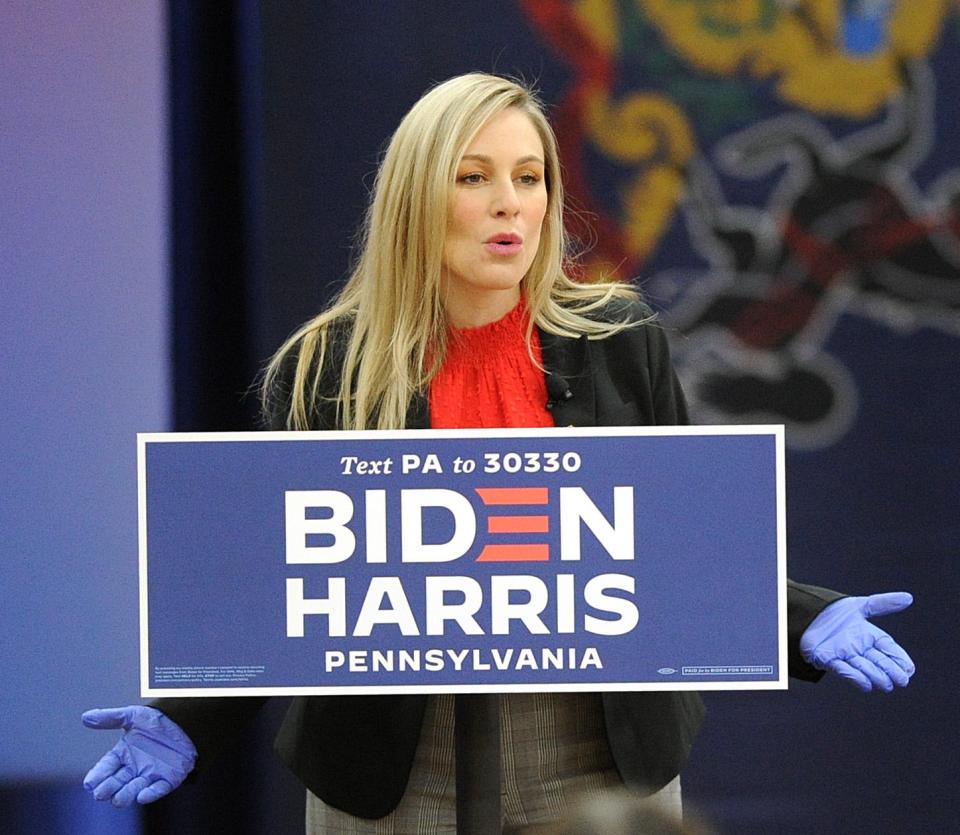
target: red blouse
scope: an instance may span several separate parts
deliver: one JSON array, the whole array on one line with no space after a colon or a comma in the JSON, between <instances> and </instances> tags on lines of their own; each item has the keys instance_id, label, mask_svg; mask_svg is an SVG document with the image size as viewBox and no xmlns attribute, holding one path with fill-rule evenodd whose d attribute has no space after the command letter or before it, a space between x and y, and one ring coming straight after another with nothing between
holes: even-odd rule
<instances>
[{"instance_id":1,"label":"red blouse","mask_svg":"<svg viewBox=\"0 0 960 835\"><path fill-rule=\"evenodd\" d=\"M547 396L544 374L531 360L524 337L528 319L523 298L516 307L500 320L479 327L461 329L451 328L447 354L440 370L430 385L430 424L432 428L477 428L548 427L555 425L552 416L546 408ZM541 348L535 328L532 334L533 357L542 365Z\"/></svg>"}]
</instances>

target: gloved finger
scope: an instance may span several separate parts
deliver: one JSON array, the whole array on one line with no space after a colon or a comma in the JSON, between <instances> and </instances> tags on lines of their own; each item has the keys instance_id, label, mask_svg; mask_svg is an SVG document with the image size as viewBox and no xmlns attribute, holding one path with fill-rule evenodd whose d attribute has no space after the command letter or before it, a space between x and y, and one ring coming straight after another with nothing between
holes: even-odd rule
<instances>
[{"instance_id":1,"label":"gloved finger","mask_svg":"<svg viewBox=\"0 0 960 835\"><path fill-rule=\"evenodd\" d=\"M100 729L108 729L124 727L129 718L129 710L125 707L120 708L92 709L84 712L81 718L83 723L86 727Z\"/></svg>"},{"instance_id":2,"label":"gloved finger","mask_svg":"<svg viewBox=\"0 0 960 835\"><path fill-rule=\"evenodd\" d=\"M107 778L93 789L93 797L98 800L108 800L113 798L115 794L119 791L135 776L132 770L128 766L123 766L113 775Z\"/></svg>"},{"instance_id":3,"label":"gloved finger","mask_svg":"<svg viewBox=\"0 0 960 835\"><path fill-rule=\"evenodd\" d=\"M875 647L867 650L864 654L866 658L884 672L897 687L904 687L908 684L910 676L892 659Z\"/></svg>"},{"instance_id":4,"label":"gloved finger","mask_svg":"<svg viewBox=\"0 0 960 835\"><path fill-rule=\"evenodd\" d=\"M141 792L145 791L149 786L153 778L141 776L135 777L113 796L113 805L119 809L123 809L136 803L139 798Z\"/></svg>"},{"instance_id":5,"label":"gloved finger","mask_svg":"<svg viewBox=\"0 0 960 835\"><path fill-rule=\"evenodd\" d=\"M862 609L864 616L868 618L884 615L901 611L912 605L913 597L909 593L903 592L873 594L867 597Z\"/></svg>"},{"instance_id":6,"label":"gloved finger","mask_svg":"<svg viewBox=\"0 0 960 835\"><path fill-rule=\"evenodd\" d=\"M839 658L835 658L827 663L826 668L835 674L849 681L861 690L865 692L869 692L873 689L871 681L865 676L845 661Z\"/></svg>"},{"instance_id":7,"label":"gloved finger","mask_svg":"<svg viewBox=\"0 0 960 835\"><path fill-rule=\"evenodd\" d=\"M149 785L150 780L143 776L137 776L126 784L114 794L111 801L114 806L120 808L125 808L132 805L136 802L138 794Z\"/></svg>"},{"instance_id":8,"label":"gloved finger","mask_svg":"<svg viewBox=\"0 0 960 835\"><path fill-rule=\"evenodd\" d=\"M166 780L159 779L154 782L139 792L136 799L139 804L145 804L153 802L167 795L173 790L174 786Z\"/></svg>"},{"instance_id":9,"label":"gloved finger","mask_svg":"<svg viewBox=\"0 0 960 835\"><path fill-rule=\"evenodd\" d=\"M908 676L912 676L915 671L915 665L908 653L890 636L885 633L874 642L876 648L894 661Z\"/></svg>"},{"instance_id":10,"label":"gloved finger","mask_svg":"<svg viewBox=\"0 0 960 835\"><path fill-rule=\"evenodd\" d=\"M122 765L122 761L114 749L109 752L100 759L88 772L84 778L83 783L84 787L89 791L93 791L105 780L113 776Z\"/></svg>"},{"instance_id":11,"label":"gloved finger","mask_svg":"<svg viewBox=\"0 0 960 835\"><path fill-rule=\"evenodd\" d=\"M869 679L873 687L884 692L891 692L894 688L894 683L883 669L880 668L864 655L857 655L846 659L849 664L860 672Z\"/></svg>"}]
</instances>

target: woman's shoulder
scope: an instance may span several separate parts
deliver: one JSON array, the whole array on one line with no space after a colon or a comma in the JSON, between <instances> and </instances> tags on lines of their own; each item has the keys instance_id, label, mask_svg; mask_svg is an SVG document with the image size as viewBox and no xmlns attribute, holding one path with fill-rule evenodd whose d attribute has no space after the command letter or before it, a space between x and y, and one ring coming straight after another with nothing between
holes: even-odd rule
<instances>
[{"instance_id":1,"label":"woman's shoulder","mask_svg":"<svg viewBox=\"0 0 960 835\"><path fill-rule=\"evenodd\" d=\"M655 310L635 292L612 295L591 310L584 313L584 317L603 328L597 332L586 331L584 335L604 354L617 361L643 361L658 365L668 360L669 349L666 331Z\"/></svg>"},{"instance_id":2,"label":"woman's shoulder","mask_svg":"<svg viewBox=\"0 0 960 835\"><path fill-rule=\"evenodd\" d=\"M655 322L656 314L632 287L625 286L591 288L589 295L581 290L574 296L562 299L560 305L563 312L560 317L572 326L571 330L578 331L592 339L605 338L623 332L635 330L640 326Z\"/></svg>"},{"instance_id":3,"label":"woman's shoulder","mask_svg":"<svg viewBox=\"0 0 960 835\"><path fill-rule=\"evenodd\" d=\"M595 311L589 314L589 318L609 324L623 324L633 326L650 324L657 318L651 307L636 294L612 296L601 304Z\"/></svg>"},{"instance_id":4,"label":"woman's shoulder","mask_svg":"<svg viewBox=\"0 0 960 835\"><path fill-rule=\"evenodd\" d=\"M272 372L268 378L263 400L264 424L271 428L285 428L299 389L301 398L309 391L311 395L306 403L308 415L312 423L325 424L320 418L320 412L326 413L327 401L335 400L339 389L341 372L353 326L353 316L340 316L318 324L311 328L305 327L282 347L271 364Z\"/></svg>"}]
</instances>

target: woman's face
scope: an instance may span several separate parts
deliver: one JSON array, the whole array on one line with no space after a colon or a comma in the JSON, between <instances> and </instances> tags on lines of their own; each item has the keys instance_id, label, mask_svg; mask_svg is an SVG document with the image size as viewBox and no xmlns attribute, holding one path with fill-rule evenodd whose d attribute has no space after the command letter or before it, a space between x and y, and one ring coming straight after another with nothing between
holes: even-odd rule
<instances>
[{"instance_id":1,"label":"woman's face","mask_svg":"<svg viewBox=\"0 0 960 835\"><path fill-rule=\"evenodd\" d=\"M519 109L508 108L490 119L471 142L459 164L449 213L443 257L443 286L445 307L452 324L462 327L476 326L502 318L519 300L519 284L531 266L538 249L542 225L548 201L545 179L544 149L538 133L529 117Z\"/></svg>"}]
</instances>

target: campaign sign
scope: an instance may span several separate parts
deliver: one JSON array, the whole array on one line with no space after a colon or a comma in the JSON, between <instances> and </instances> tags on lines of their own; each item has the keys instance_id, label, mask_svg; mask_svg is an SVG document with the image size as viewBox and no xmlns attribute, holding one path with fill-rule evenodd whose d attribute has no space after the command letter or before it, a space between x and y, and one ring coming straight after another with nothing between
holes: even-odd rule
<instances>
[{"instance_id":1,"label":"campaign sign","mask_svg":"<svg viewBox=\"0 0 960 835\"><path fill-rule=\"evenodd\" d=\"M650 427L593 429L148 434L139 436L142 693L146 696L582 690L756 689L786 687L783 427Z\"/></svg>"}]
</instances>

